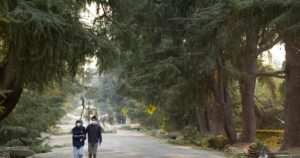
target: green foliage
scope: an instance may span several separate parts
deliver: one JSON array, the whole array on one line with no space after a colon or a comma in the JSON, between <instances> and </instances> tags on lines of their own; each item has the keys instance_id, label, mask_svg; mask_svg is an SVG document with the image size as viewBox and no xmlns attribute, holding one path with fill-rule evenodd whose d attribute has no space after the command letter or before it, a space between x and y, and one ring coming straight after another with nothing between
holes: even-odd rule
<instances>
[{"instance_id":1,"label":"green foliage","mask_svg":"<svg viewBox=\"0 0 300 158\"><path fill-rule=\"evenodd\" d=\"M2 137L0 144L8 146L27 146L36 152L46 152L50 150L50 148L47 144L42 146L43 141L40 137L42 132L46 132L57 123L60 118L64 116L65 112L70 108L65 102L69 93L68 91L63 91L64 88L58 86L54 86L51 88L49 88L41 94L25 89L21 98L17 106L11 114L7 118L0 122L0 134Z\"/></svg>"},{"instance_id":2,"label":"green foliage","mask_svg":"<svg viewBox=\"0 0 300 158\"><path fill-rule=\"evenodd\" d=\"M113 53L105 43L106 37L101 35L98 31L86 25L81 22L81 9L84 8L86 1L78 2L80 1L64 0L47 1L35 0L2 0L0 7L0 39L0 64L1 68L5 68L6 74L14 75L9 77L14 79L21 85L25 84L26 88L43 90L48 85L53 83L53 81L60 81L69 71L73 76L77 71L78 67L83 65L87 61L87 57L97 56L101 70L107 68L109 62L106 59L111 57Z\"/></svg>"},{"instance_id":3,"label":"green foliage","mask_svg":"<svg viewBox=\"0 0 300 158\"><path fill-rule=\"evenodd\" d=\"M208 144L208 147L211 148L215 149L220 150L224 149L225 145L226 145L230 142L228 140L225 136L219 135L221 136L212 137L207 140Z\"/></svg>"},{"instance_id":4,"label":"green foliage","mask_svg":"<svg viewBox=\"0 0 300 158\"><path fill-rule=\"evenodd\" d=\"M284 107L283 105L284 103L284 98L280 93L280 85L284 82L280 79L268 78L259 78L256 86L256 90L255 95L256 115L258 119L258 128L261 129L283 129L283 125L284 115L283 111Z\"/></svg>"},{"instance_id":5,"label":"green foliage","mask_svg":"<svg viewBox=\"0 0 300 158\"><path fill-rule=\"evenodd\" d=\"M145 105L153 104L159 109L157 115L164 115L163 122L176 122L177 129L181 129L192 122L195 108L205 108L218 99L212 93L212 87L218 86L216 71L218 58L224 60L224 78L222 82L230 85L230 95L235 108L236 122L240 123L241 100L236 88L238 87L237 78L250 77L246 73L241 71L236 65L249 50L246 44L246 35L254 32L259 41L259 48L269 44L278 36L273 20L283 12L287 3L278 0L270 1L263 0L255 1L248 0L244 1L237 0L221 1L215 1L206 5L200 4L194 0L173 2L169 1L137 1L128 1L105 3L107 14L97 20L96 25L108 24L105 29L121 53L120 83L117 94L125 98L129 98ZM276 108L266 108L256 100L259 119L261 128L267 124L267 128L281 127L278 119L282 118L282 107L279 102L281 98L277 98L278 82L271 79L259 79L262 93L257 95L258 99L262 98L263 102L272 101ZM267 116L277 116L268 124L265 113L271 113ZM266 67L262 67L258 70L271 70ZM272 94L272 96L263 96L262 94ZM143 108L143 106L135 106L138 108Z\"/></svg>"},{"instance_id":6,"label":"green foliage","mask_svg":"<svg viewBox=\"0 0 300 158\"><path fill-rule=\"evenodd\" d=\"M51 148L49 144L45 144L41 145L40 144L38 145L34 145L30 146L30 149L34 151L36 153L46 153L51 151Z\"/></svg>"},{"instance_id":7,"label":"green foliage","mask_svg":"<svg viewBox=\"0 0 300 158\"><path fill-rule=\"evenodd\" d=\"M256 136L258 140L271 147L276 147L280 146L283 140L284 131L282 130L257 130L256 132Z\"/></svg>"},{"instance_id":8,"label":"green foliage","mask_svg":"<svg viewBox=\"0 0 300 158\"><path fill-rule=\"evenodd\" d=\"M251 145L252 149L256 151L260 151L258 152L262 151L269 152L270 151L267 145L264 143L260 141L256 142L255 144Z\"/></svg>"},{"instance_id":9,"label":"green foliage","mask_svg":"<svg viewBox=\"0 0 300 158\"><path fill-rule=\"evenodd\" d=\"M217 65L216 61L220 59L224 62L222 69L224 76L221 82L229 84L230 94L233 104L236 122L241 124L242 101L237 90L239 86L237 81L257 74L247 74L239 64L249 61L268 49L278 42L282 40L282 33L293 36L295 31L299 30L299 2L295 0L286 1L278 0L235 0L217 1L204 5L194 1L137 1L128 2L124 1L120 2L105 3L109 14L99 19L99 24L108 23L106 28L121 53L122 59L121 77L122 83L119 88L118 95L140 102L145 105L152 104L156 105L159 114L165 115L163 122L176 122L177 129L181 129L193 122L193 112L197 108L205 108L218 100L217 96L212 97L212 89L218 86L220 76L216 75ZM262 129L277 129L282 128L283 112L283 96L279 89L280 84L282 93L284 84L280 81L270 78L258 78L255 96L256 112L258 119L258 127ZM263 72L276 70L268 66L263 65L261 60L258 60L257 70ZM219 148L223 145L211 145ZM255 42L251 48L251 42Z\"/></svg>"},{"instance_id":10,"label":"green foliage","mask_svg":"<svg viewBox=\"0 0 300 158\"><path fill-rule=\"evenodd\" d=\"M189 144L201 145L202 141L202 138L200 134L198 129L194 127L188 126L184 128L181 133L183 137L183 140Z\"/></svg>"}]
</instances>

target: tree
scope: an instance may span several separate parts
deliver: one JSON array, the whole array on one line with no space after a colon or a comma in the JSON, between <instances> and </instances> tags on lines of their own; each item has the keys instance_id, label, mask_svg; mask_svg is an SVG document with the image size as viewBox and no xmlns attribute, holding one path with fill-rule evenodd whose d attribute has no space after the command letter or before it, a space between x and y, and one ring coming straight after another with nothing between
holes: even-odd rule
<instances>
[{"instance_id":1,"label":"tree","mask_svg":"<svg viewBox=\"0 0 300 158\"><path fill-rule=\"evenodd\" d=\"M285 110L285 119L286 123L285 132L284 143L283 148L287 148L286 149L294 147L299 147L300 145L299 130L299 110L300 112L299 103L300 94L299 85L300 87L299 81L299 77L300 73L299 70L300 66L299 65L300 57L299 53L300 53L299 49L300 47L299 42L298 44L299 39L291 37L288 37L288 39L285 39L286 49L286 70L287 74L286 79L286 87ZM293 36L295 35L290 35Z\"/></svg>"},{"instance_id":2,"label":"tree","mask_svg":"<svg viewBox=\"0 0 300 158\"><path fill-rule=\"evenodd\" d=\"M55 80L59 80L68 72L75 74L78 66L82 65L86 61L86 57L97 55L102 68L106 67L104 60L108 55L103 55L106 53L111 54L105 46L103 38L95 31L90 27L83 24L80 20L80 12L87 2L80 2L68 0L42 1L38 0L6 0L1 1L0 12L0 44L0 90L1 94L0 101L0 107L1 111L0 116L0 120L6 117L16 105L24 87L41 91Z\"/></svg>"},{"instance_id":3,"label":"tree","mask_svg":"<svg viewBox=\"0 0 300 158\"><path fill-rule=\"evenodd\" d=\"M299 49L300 51L299 36L300 35L299 28L299 2L294 0L288 1L282 4L285 6L280 15L274 19L274 23L280 28L278 32L280 36L283 40L285 44L286 54L286 64L285 69L286 73L285 92L286 90L284 113L285 111L285 130L284 139L282 147L284 149L288 149L296 147L300 147L299 126L299 110L300 112L299 105L300 100L299 81L299 77L300 73L299 68L300 54Z\"/></svg>"},{"instance_id":4,"label":"tree","mask_svg":"<svg viewBox=\"0 0 300 158\"><path fill-rule=\"evenodd\" d=\"M274 24L271 23L273 18L278 14L274 13L269 14L264 12L264 7L270 4L266 1L221 1L204 11L200 11L200 13L195 19L196 23L200 23L200 26L204 24L202 27L203 31L199 31L199 35L204 34L207 36L198 36L207 40L214 37L216 39L208 44L208 51L216 47L219 52L219 56L225 55L227 62L234 66L234 69L240 72L234 75L238 79L239 84L243 109L242 120L243 125L242 130L242 141L248 141L250 142L255 141L256 121L254 99L255 86L256 82L256 77L262 74L257 71L258 56L267 50L271 48L280 41ZM214 18L208 18L210 14L215 14ZM206 31L209 33L204 33Z\"/></svg>"},{"instance_id":5,"label":"tree","mask_svg":"<svg viewBox=\"0 0 300 158\"><path fill-rule=\"evenodd\" d=\"M69 103L67 98L74 94L78 92L76 89L77 87L68 80L63 79L64 86L59 86L59 84L54 84L54 86L48 88L42 93L43 94L26 89L25 88L17 106L10 115L0 122L0 133L3 137L0 142L1 145L10 146L27 146L36 152L42 152L50 148L46 145L42 145L43 141L40 134L43 132L47 132L51 127L55 126L58 121L62 118L71 107Z\"/></svg>"},{"instance_id":6,"label":"tree","mask_svg":"<svg viewBox=\"0 0 300 158\"><path fill-rule=\"evenodd\" d=\"M205 83L209 84L206 76L211 76L212 74L207 72L214 71L218 67L216 58L209 54L197 55L200 51L193 49L187 49L192 39L188 38L188 30L189 22L178 20L191 17L194 11L204 6L208 6L208 2L204 4L193 1L179 1L153 2L148 1L133 4L129 2L124 2L126 7L115 6L111 6L112 10L108 12L111 17L106 17L111 23L112 27L121 30L110 36L120 43L120 49L128 53L129 58L125 66L127 85L125 92L128 95L147 104L153 104L162 108L163 110L171 120L177 120L178 124L185 122L190 123L194 121L190 117L198 120L199 129L202 135L217 133L212 126L221 127L217 131L222 131L224 118L226 131L232 143L236 141L236 136L233 125L231 112L228 98L225 86L218 87L215 97L219 101L218 105L206 98L210 95L213 96L213 88L205 87ZM210 110L210 104L214 104L212 109L216 109L212 116L213 117L223 116L221 118L210 120L208 114ZM128 7L131 9L130 14L125 17L119 13L127 12ZM221 77L219 82L211 82L215 84L226 82ZM205 55L213 57L206 59ZM223 101L218 98L223 96ZM208 63L215 60L215 63Z\"/></svg>"}]
</instances>

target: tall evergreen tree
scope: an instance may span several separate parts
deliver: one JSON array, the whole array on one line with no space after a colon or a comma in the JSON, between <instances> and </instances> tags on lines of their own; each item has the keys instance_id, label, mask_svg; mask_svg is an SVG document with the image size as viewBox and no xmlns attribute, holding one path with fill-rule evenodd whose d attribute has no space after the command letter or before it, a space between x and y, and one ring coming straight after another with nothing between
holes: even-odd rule
<instances>
[{"instance_id":1,"label":"tall evergreen tree","mask_svg":"<svg viewBox=\"0 0 300 158\"><path fill-rule=\"evenodd\" d=\"M24 87L37 90L42 90L54 80L60 80L61 77L68 72L75 73L78 66L82 65L86 61L86 57L97 55L101 57L99 61L107 56L103 52L107 52L100 48L105 45L98 33L91 28L82 23L80 13L84 7L86 2L82 2L70 0L49 0L45 1L37 0L4 0L0 2L0 77L0 90L1 94L0 101L0 120L6 117L16 105Z\"/></svg>"}]
</instances>

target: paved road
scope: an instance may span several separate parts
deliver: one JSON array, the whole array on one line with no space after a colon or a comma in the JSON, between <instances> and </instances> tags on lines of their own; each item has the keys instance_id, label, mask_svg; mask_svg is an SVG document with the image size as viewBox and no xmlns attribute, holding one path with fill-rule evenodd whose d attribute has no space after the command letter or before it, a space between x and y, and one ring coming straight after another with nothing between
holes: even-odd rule
<instances>
[{"instance_id":1,"label":"paved road","mask_svg":"<svg viewBox=\"0 0 300 158\"><path fill-rule=\"evenodd\" d=\"M103 134L103 142L99 149L97 154L99 158L223 158L221 154L219 153L197 149L193 149L188 147L176 146L164 143L160 140L135 131L118 130L118 134ZM47 153L43 154L39 154L34 156L36 158L72 158L72 142L70 134L65 134L63 135L51 136L50 145L55 147L52 152ZM74 125L74 121L80 113L81 110L80 107L67 114L60 122L57 126L59 128L57 132L60 133L65 133L70 131ZM85 151L87 151L87 145L85 145ZM85 158L87 158L87 153L85 153Z\"/></svg>"},{"instance_id":2,"label":"paved road","mask_svg":"<svg viewBox=\"0 0 300 158\"><path fill-rule=\"evenodd\" d=\"M141 133L129 131L118 131L118 134L103 134L103 143L98 151L98 157L103 158L222 158L222 155L219 153L209 151L194 149L188 147L176 146L164 143L157 139L145 135ZM49 143L52 145L61 146L56 148L52 152L44 154L40 154L35 156L37 158L72 158L71 135L61 135L59 136L53 136L51 141ZM87 149L84 150L87 151ZM87 153L84 154L87 155Z\"/></svg>"}]
</instances>

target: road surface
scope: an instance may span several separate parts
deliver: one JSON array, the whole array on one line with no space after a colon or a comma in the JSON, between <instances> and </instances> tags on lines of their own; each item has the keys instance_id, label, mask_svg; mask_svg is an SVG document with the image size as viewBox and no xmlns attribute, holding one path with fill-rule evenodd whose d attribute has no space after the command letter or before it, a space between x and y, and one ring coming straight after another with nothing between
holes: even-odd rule
<instances>
[{"instance_id":1,"label":"road surface","mask_svg":"<svg viewBox=\"0 0 300 158\"><path fill-rule=\"evenodd\" d=\"M118 130L117 134L103 134L103 143L98 149L97 157L102 158L223 158L222 154L215 152L209 151L190 148L191 147L176 146L162 142L162 140L157 139L136 131ZM79 115L81 110L80 107L67 114L60 122L57 126L59 135L53 135L48 143L54 147L53 151L48 153L42 154L38 154L33 157L37 158L72 158L72 138L71 134L61 134L70 132L74 125L74 119L79 118L78 113ZM87 151L87 144L85 145L85 151ZM87 158L87 152L85 152L85 158ZM84 123L85 125L88 123Z\"/></svg>"},{"instance_id":2,"label":"road surface","mask_svg":"<svg viewBox=\"0 0 300 158\"><path fill-rule=\"evenodd\" d=\"M103 142L99 149L97 154L99 158L223 158L222 154L215 152L209 151L190 148L191 147L176 146L169 144L167 144L158 139L150 137L138 132L121 130L116 134L103 134ZM53 136L49 143L53 146L57 146L55 147L52 152L48 153L35 155L36 158L71 158L72 156L71 135L66 134L64 135ZM87 146L85 146L85 151L87 151ZM87 157L87 153L85 153L85 157Z\"/></svg>"}]
</instances>

